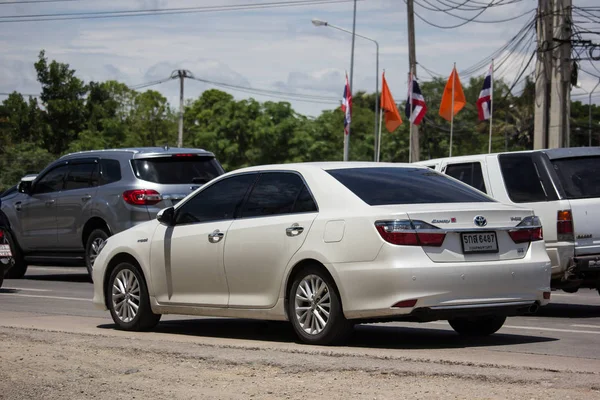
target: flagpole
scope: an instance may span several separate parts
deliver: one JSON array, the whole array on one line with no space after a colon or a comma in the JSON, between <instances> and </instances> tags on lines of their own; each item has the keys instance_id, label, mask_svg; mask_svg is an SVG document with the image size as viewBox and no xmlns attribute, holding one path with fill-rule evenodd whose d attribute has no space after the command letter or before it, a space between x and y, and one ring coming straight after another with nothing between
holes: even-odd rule
<instances>
[{"instance_id":1,"label":"flagpole","mask_svg":"<svg viewBox=\"0 0 600 400\"><path fill-rule=\"evenodd\" d=\"M377 141L378 139L377 146L377 152L375 161L378 162L380 161L381 143L382 122L383 118L383 110L381 106L381 104L379 104L379 119L378 134ZM382 74L382 83L385 72L385 69L383 69ZM383 94L383 89L382 92Z\"/></svg>"},{"instance_id":2,"label":"flagpole","mask_svg":"<svg viewBox=\"0 0 600 400\"><path fill-rule=\"evenodd\" d=\"M488 153L491 153L492 143L492 137L493 115L493 90L494 82L493 84L494 72L494 59L492 59L491 68L491 72L490 93L490 113L489 134L489 146Z\"/></svg>"},{"instance_id":3,"label":"flagpole","mask_svg":"<svg viewBox=\"0 0 600 400\"><path fill-rule=\"evenodd\" d=\"M413 126L412 119L413 121L412 115L413 117L413 90L412 73L410 70L408 74L409 97L409 108L410 112L409 117L409 163L413 162L412 161L412 136Z\"/></svg>"},{"instance_id":4,"label":"flagpole","mask_svg":"<svg viewBox=\"0 0 600 400\"><path fill-rule=\"evenodd\" d=\"M452 157L452 152L453 134L453 130L454 108L454 103L455 85L456 75L455 77L456 70L455 65L456 67L456 63L454 63L454 65L453 70L451 75L452 77L452 88L451 109L451 123L450 140L449 153L449 157Z\"/></svg>"}]
</instances>

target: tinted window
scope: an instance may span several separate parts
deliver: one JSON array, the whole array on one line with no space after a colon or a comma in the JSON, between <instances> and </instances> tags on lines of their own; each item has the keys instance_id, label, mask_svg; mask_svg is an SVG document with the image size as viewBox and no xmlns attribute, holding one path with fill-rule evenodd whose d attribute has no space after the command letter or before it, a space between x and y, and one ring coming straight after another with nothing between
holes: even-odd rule
<instances>
[{"instance_id":1,"label":"tinted window","mask_svg":"<svg viewBox=\"0 0 600 400\"><path fill-rule=\"evenodd\" d=\"M537 168L530 154L499 155L499 161L503 178L509 198L515 203L536 202L546 201L547 199Z\"/></svg>"},{"instance_id":2,"label":"tinted window","mask_svg":"<svg viewBox=\"0 0 600 400\"><path fill-rule=\"evenodd\" d=\"M101 183L106 184L114 182L121 180L121 170L119 161L115 160L107 159L100 160L101 172Z\"/></svg>"},{"instance_id":3,"label":"tinted window","mask_svg":"<svg viewBox=\"0 0 600 400\"><path fill-rule=\"evenodd\" d=\"M176 220L177 224L182 224L197 223L233 219L236 213L239 209L247 192L257 176L256 174L245 174L227 178L208 187L200 192L195 196L180 207L177 211Z\"/></svg>"},{"instance_id":4,"label":"tinted window","mask_svg":"<svg viewBox=\"0 0 600 400\"><path fill-rule=\"evenodd\" d=\"M358 168L331 170L327 171L329 173L369 205L414 204L471 202L491 202L494 201L479 192L464 185L456 182L441 174L430 169L416 168L403 168L383 167L381 168Z\"/></svg>"},{"instance_id":5,"label":"tinted window","mask_svg":"<svg viewBox=\"0 0 600 400\"><path fill-rule=\"evenodd\" d=\"M316 207L300 176L292 173L263 173L260 177L249 197L242 212L242 217L250 217L286 214L296 212L301 212L316 211Z\"/></svg>"},{"instance_id":6,"label":"tinted window","mask_svg":"<svg viewBox=\"0 0 600 400\"><path fill-rule=\"evenodd\" d=\"M69 165L69 171L65 181L64 189L69 190L87 188L95 185L97 180L93 176L97 168L97 164L93 163L86 163L84 164L77 164Z\"/></svg>"},{"instance_id":7,"label":"tinted window","mask_svg":"<svg viewBox=\"0 0 600 400\"><path fill-rule=\"evenodd\" d=\"M203 184L222 174L220 166L213 157L187 155L185 156L176 156L131 160L135 175L140 179L161 184L188 184L190 183Z\"/></svg>"},{"instance_id":8,"label":"tinted window","mask_svg":"<svg viewBox=\"0 0 600 400\"><path fill-rule=\"evenodd\" d=\"M583 157L553 160L552 163L562 185L566 196L569 199L593 198L600 197L600 157L597 156L593 157Z\"/></svg>"},{"instance_id":9,"label":"tinted window","mask_svg":"<svg viewBox=\"0 0 600 400\"><path fill-rule=\"evenodd\" d=\"M463 182L487 194L484 181L480 162L473 162L471 163L451 164L447 166L445 173L450 176Z\"/></svg>"},{"instance_id":10,"label":"tinted window","mask_svg":"<svg viewBox=\"0 0 600 400\"><path fill-rule=\"evenodd\" d=\"M66 165L55 168L50 171L37 182L34 189L35 193L47 193L54 192L62 190L63 186L64 178L68 171L68 167Z\"/></svg>"}]
</instances>

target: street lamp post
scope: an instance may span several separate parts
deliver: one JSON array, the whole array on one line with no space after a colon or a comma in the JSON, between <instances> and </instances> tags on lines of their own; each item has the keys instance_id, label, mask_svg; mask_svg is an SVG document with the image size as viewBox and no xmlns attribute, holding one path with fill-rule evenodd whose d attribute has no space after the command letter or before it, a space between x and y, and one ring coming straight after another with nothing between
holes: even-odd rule
<instances>
[{"instance_id":1,"label":"street lamp post","mask_svg":"<svg viewBox=\"0 0 600 400\"><path fill-rule=\"evenodd\" d=\"M581 90L587 94L588 94L589 98L588 103L589 112L588 131L588 146L591 147L592 143L592 101L591 103L592 96L594 92L600 84L600 78L598 82L590 92L588 92L584 89L583 88L579 82L575 85L575 87Z\"/></svg>"},{"instance_id":2,"label":"street lamp post","mask_svg":"<svg viewBox=\"0 0 600 400\"><path fill-rule=\"evenodd\" d=\"M375 108L374 136L374 160L377 161L377 156L379 152L378 130L379 118L378 120L379 102L379 45L377 41L373 39L359 34L354 34L356 36L374 43L376 47L376 75ZM329 27L346 33L352 34L352 32L343 28L330 24L326 21L324 21L317 19L312 19L312 24L318 27L323 26ZM351 86L351 90L353 89Z\"/></svg>"}]
</instances>

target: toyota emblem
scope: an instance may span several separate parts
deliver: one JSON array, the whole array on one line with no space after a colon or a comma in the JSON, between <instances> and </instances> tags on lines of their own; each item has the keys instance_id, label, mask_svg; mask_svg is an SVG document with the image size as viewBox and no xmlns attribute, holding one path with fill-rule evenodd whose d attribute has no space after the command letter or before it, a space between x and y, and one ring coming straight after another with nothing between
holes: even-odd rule
<instances>
[{"instance_id":1,"label":"toyota emblem","mask_svg":"<svg viewBox=\"0 0 600 400\"><path fill-rule=\"evenodd\" d=\"M485 217L477 215L474 219L474 224L479 227L483 227L487 225L487 221Z\"/></svg>"}]
</instances>

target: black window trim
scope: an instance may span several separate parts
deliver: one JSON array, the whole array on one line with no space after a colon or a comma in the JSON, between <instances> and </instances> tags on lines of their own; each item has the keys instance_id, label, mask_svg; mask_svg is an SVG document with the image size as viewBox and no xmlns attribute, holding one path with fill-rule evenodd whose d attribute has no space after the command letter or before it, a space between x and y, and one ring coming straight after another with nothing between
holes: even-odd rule
<instances>
[{"instance_id":1,"label":"black window trim","mask_svg":"<svg viewBox=\"0 0 600 400\"><path fill-rule=\"evenodd\" d=\"M262 218L277 217L283 215L296 215L312 213L319 213L319 206L309 186L300 172L291 170L263 170L259 171L249 171L232 174L222 178L223 175L204 185L196 194L185 201L179 202L175 207L175 216L174 220L177 220L177 211L193 198L199 195L205 190L214 185L222 181L232 178L244 175L256 175L255 179L249 186L248 190L244 196L240 206L231 219L224 219L205 222L178 223L174 226L184 226L202 224L224 221L233 221L237 219L244 220L248 220L256 218ZM316 211L304 212L299 212L282 214L259 216L246 217L246 218L240 216L241 211L246 204L253 190L261 175L268 173L292 173L298 175L304 184L316 207Z\"/></svg>"},{"instance_id":2,"label":"black window trim","mask_svg":"<svg viewBox=\"0 0 600 400\"><path fill-rule=\"evenodd\" d=\"M277 217L285 215L295 215L315 213L319 213L319 207L311 190L309 186L304 178L301 173L297 171L287 170L264 170L259 172L257 178L251 186L243 201L241 206L234 216L234 219L247 220L258 218L268 218ZM253 191L256 185L260 180L260 177L265 174L269 174L270 173L285 173L294 174L300 177L302 182L306 188L315 205L317 211L292 212L283 214L267 215L244 217L240 215ZM294 206L295 206L297 200L302 191L301 189L295 199Z\"/></svg>"}]
</instances>

